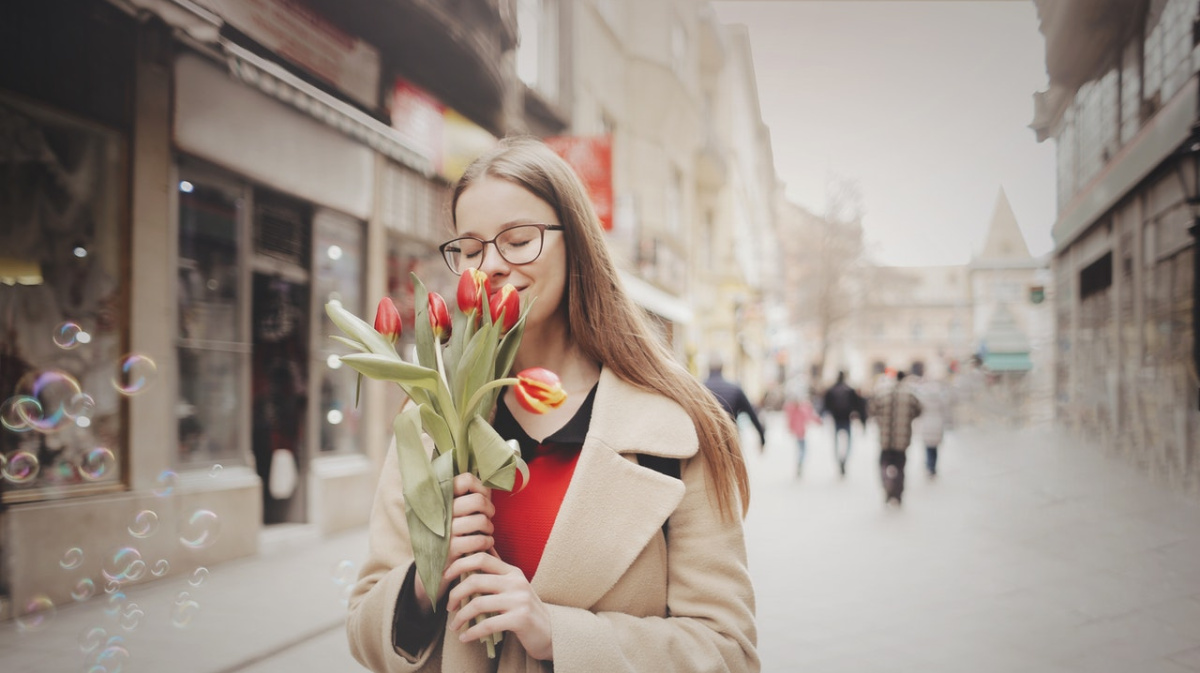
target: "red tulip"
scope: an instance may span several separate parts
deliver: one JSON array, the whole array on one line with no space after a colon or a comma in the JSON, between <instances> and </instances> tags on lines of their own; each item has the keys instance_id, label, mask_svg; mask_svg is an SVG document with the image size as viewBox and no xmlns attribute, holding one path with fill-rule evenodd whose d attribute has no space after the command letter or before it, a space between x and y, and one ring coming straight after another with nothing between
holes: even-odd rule
<instances>
[{"instance_id":1,"label":"red tulip","mask_svg":"<svg viewBox=\"0 0 1200 673\"><path fill-rule=\"evenodd\" d=\"M487 274L475 268L470 268L461 274L457 290L457 300L459 309L468 316L480 311L482 307L484 294L487 286Z\"/></svg>"},{"instance_id":2,"label":"red tulip","mask_svg":"<svg viewBox=\"0 0 1200 673\"><path fill-rule=\"evenodd\" d=\"M517 374L518 382L514 389L517 400L522 407L531 413L542 414L560 406L565 402L567 396L558 377L555 373L545 369L536 367L524 370Z\"/></svg>"},{"instance_id":3,"label":"red tulip","mask_svg":"<svg viewBox=\"0 0 1200 673\"><path fill-rule=\"evenodd\" d=\"M385 337L394 345L399 338L402 330L400 315L393 301L388 297L384 297L378 304L374 326L375 330Z\"/></svg>"},{"instance_id":4,"label":"red tulip","mask_svg":"<svg viewBox=\"0 0 1200 673\"><path fill-rule=\"evenodd\" d=\"M489 307L493 322L502 325L501 333L506 333L514 327L518 320L520 312L520 298L514 286L506 283L501 289L490 296L489 301Z\"/></svg>"},{"instance_id":5,"label":"red tulip","mask_svg":"<svg viewBox=\"0 0 1200 673\"><path fill-rule=\"evenodd\" d=\"M428 293L429 315L430 324L435 338L444 343L448 341L450 337L452 328L451 320L445 299L435 292Z\"/></svg>"}]
</instances>

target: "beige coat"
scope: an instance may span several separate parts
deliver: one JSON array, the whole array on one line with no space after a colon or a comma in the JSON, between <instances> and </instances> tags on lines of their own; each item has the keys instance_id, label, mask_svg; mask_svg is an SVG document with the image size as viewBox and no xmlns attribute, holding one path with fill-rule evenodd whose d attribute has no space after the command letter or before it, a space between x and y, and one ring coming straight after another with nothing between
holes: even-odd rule
<instances>
[{"instance_id":1,"label":"beige coat","mask_svg":"<svg viewBox=\"0 0 1200 673\"><path fill-rule=\"evenodd\" d=\"M375 672L443 671L452 672L496 671L500 673L579 672L758 671L753 592L747 566L741 520L722 520L708 493L705 463L695 458L699 445L692 420L677 403L639 390L604 369L597 390L590 427L577 466L531 585L551 613L554 663L529 658L514 635L504 638L500 655L490 662L480 642L463 643L440 627L432 644L412 659L392 646L393 617L399 591L412 561L395 452L390 450L383 466L370 523L370 550L351 599L347 629L352 654ZM635 453L682 459L680 481L636 463ZM661 531L669 516L667 538Z\"/></svg>"}]
</instances>

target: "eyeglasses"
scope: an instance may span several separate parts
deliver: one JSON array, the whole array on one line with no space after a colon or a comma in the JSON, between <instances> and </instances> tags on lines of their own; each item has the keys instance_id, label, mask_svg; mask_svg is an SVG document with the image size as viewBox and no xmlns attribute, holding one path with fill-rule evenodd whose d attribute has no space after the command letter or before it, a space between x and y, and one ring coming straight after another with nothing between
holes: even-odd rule
<instances>
[{"instance_id":1,"label":"eyeglasses","mask_svg":"<svg viewBox=\"0 0 1200 673\"><path fill-rule=\"evenodd\" d=\"M461 274L469 268L479 268L483 261L488 243L493 244L501 258L511 265L523 265L531 263L540 257L543 247L545 231L563 231L563 225L536 224L522 224L505 229L492 239L486 241L470 236L454 239L440 245L439 248L448 267L456 274Z\"/></svg>"}]
</instances>

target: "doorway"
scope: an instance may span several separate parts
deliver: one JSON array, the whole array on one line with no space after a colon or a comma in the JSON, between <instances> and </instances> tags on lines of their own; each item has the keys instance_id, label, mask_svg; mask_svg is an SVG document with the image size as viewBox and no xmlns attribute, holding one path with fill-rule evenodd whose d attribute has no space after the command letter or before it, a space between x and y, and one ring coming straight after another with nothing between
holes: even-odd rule
<instances>
[{"instance_id":1,"label":"doorway","mask_svg":"<svg viewBox=\"0 0 1200 673\"><path fill-rule=\"evenodd\" d=\"M255 249L252 286L251 423L251 442L256 470L262 481L264 525L306 522L306 478L308 461L309 335L310 280L306 264L311 214L303 204L263 195L255 205L254 229Z\"/></svg>"}]
</instances>

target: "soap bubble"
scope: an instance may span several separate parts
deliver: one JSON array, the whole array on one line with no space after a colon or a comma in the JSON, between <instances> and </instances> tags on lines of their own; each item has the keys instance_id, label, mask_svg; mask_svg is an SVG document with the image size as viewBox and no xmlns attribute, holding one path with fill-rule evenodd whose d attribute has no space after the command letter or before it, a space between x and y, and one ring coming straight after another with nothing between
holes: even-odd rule
<instances>
[{"instance_id":1,"label":"soap bubble","mask_svg":"<svg viewBox=\"0 0 1200 673\"><path fill-rule=\"evenodd\" d=\"M29 600L23 613L16 618L18 630L23 633L41 630L55 614L56 609L50 598L43 594L38 594Z\"/></svg>"},{"instance_id":2,"label":"soap bubble","mask_svg":"<svg viewBox=\"0 0 1200 673\"><path fill-rule=\"evenodd\" d=\"M346 560L342 560L337 565L334 570L332 579L335 584L339 586L344 586L355 581L356 574L355 565L352 561Z\"/></svg>"},{"instance_id":3,"label":"soap bubble","mask_svg":"<svg viewBox=\"0 0 1200 673\"><path fill-rule=\"evenodd\" d=\"M156 479L157 485L152 492L155 496L162 497L170 496L178 482L178 475L173 471L168 469L162 471Z\"/></svg>"},{"instance_id":4,"label":"soap bubble","mask_svg":"<svg viewBox=\"0 0 1200 673\"><path fill-rule=\"evenodd\" d=\"M0 468L3 478L15 484L23 484L28 483L35 479L40 470L40 465L36 456L28 451L19 451L8 456Z\"/></svg>"},{"instance_id":5,"label":"soap bubble","mask_svg":"<svg viewBox=\"0 0 1200 673\"><path fill-rule=\"evenodd\" d=\"M107 635L106 629L97 626L89 629L82 634L80 638L80 648L83 653L88 654L98 649L101 645Z\"/></svg>"},{"instance_id":6,"label":"soap bubble","mask_svg":"<svg viewBox=\"0 0 1200 673\"><path fill-rule=\"evenodd\" d=\"M13 432L28 432L34 429L30 424L28 418L42 418L43 411L40 402L32 396L23 394L7 398L0 407L0 423L5 428Z\"/></svg>"},{"instance_id":7,"label":"soap bubble","mask_svg":"<svg viewBox=\"0 0 1200 673\"><path fill-rule=\"evenodd\" d=\"M203 567L198 567L193 573L191 578L189 578L188 583L194 587L198 587L202 585L209 576L209 572L207 568Z\"/></svg>"},{"instance_id":8,"label":"soap bubble","mask_svg":"<svg viewBox=\"0 0 1200 673\"><path fill-rule=\"evenodd\" d=\"M78 547L72 547L65 552L59 563L60 567L66 570L72 570L79 567L82 563L84 558L84 553L82 549Z\"/></svg>"},{"instance_id":9,"label":"soap bubble","mask_svg":"<svg viewBox=\"0 0 1200 673\"><path fill-rule=\"evenodd\" d=\"M85 335L81 341L80 334L87 334L78 324L69 321L63 323L56 328L54 332L53 339L56 345L65 350L71 350L77 347L82 343L87 343L91 339Z\"/></svg>"},{"instance_id":10,"label":"soap bubble","mask_svg":"<svg viewBox=\"0 0 1200 673\"><path fill-rule=\"evenodd\" d=\"M81 477L88 481L97 481L109 476L115 471L116 463L116 458L112 451L104 447L96 447L87 452L80 462L79 469Z\"/></svg>"},{"instance_id":11,"label":"soap bubble","mask_svg":"<svg viewBox=\"0 0 1200 673\"><path fill-rule=\"evenodd\" d=\"M150 573L156 577L161 577L169 571L169 562L165 559L161 559L156 562L154 567Z\"/></svg>"},{"instance_id":12,"label":"soap bubble","mask_svg":"<svg viewBox=\"0 0 1200 673\"><path fill-rule=\"evenodd\" d=\"M78 581L71 592L72 599L78 602L82 602L88 600L94 595L96 590L94 581L90 578L84 578Z\"/></svg>"},{"instance_id":13,"label":"soap bubble","mask_svg":"<svg viewBox=\"0 0 1200 673\"><path fill-rule=\"evenodd\" d=\"M171 615L171 622L174 627L181 629L187 628L195 617L200 608L199 604L194 600L187 599L177 602L173 605Z\"/></svg>"},{"instance_id":14,"label":"soap bubble","mask_svg":"<svg viewBox=\"0 0 1200 673\"><path fill-rule=\"evenodd\" d=\"M209 510L201 509L194 512L184 525L179 539L186 546L193 549L200 549L208 547L215 541L220 528L220 521L216 514Z\"/></svg>"},{"instance_id":15,"label":"soap bubble","mask_svg":"<svg viewBox=\"0 0 1200 673\"><path fill-rule=\"evenodd\" d=\"M135 538L144 539L151 536L157 531L159 522L158 516L154 511L148 510L143 510L136 515L134 521L127 529L130 534Z\"/></svg>"},{"instance_id":16,"label":"soap bubble","mask_svg":"<svg viewBox=\"0 0 1200 673\"><path fill-rule=\"evenodd\" d=\"M130 547L125 547L118 550L102 570L102 573L107 580L115 582L122 582L139 579L145 570L145 564L138 549Z\"/></svg>"},{"instance_id":17,"label":"soap bubble","mask_svg":"<svg viewBox=\"0 0 1200 673\"><path fill-rule=\"evenodd\" d=\"M157 374L157 367L153 360L146 356L138 354L129 354L121 359L117 374L112 383L117 391L125 395L136 395L145 391L156 378Z\"/></svg>"}]
</instances>

